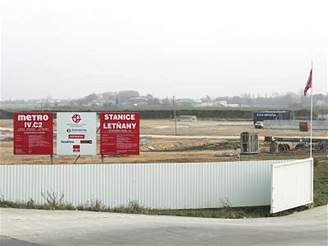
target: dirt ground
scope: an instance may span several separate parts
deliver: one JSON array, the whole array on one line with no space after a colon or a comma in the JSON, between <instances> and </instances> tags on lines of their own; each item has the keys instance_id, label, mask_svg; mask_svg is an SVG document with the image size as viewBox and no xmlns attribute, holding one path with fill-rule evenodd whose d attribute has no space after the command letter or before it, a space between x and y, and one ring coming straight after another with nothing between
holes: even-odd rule
<instances>
[{"instance_id":1,"label":"dirt ground","mask_svg":"<svg viewBox=\"0 0 328 246\"><path fill-rule=\"evenodd\" d=\"M140 156L117 156L105 157L104 162L108 163L133 162L176 162L191 161L191 162L227 160L239 160L239 136L242 131L257 132L262 140L264 136L309 136L309 132L302 132L294 130L284 130L254 129L251 121L209 121L211 120L192 122L178 122L177 132L179 136L175 137L175 126L173 120L141 120L141 127ZM50 156L13 155L12 128L12 120L0 120L0 164L12 164L16 163L27 164L43 164L50 163ZM260 144L261 153L256 155L244 155L240 158L244 160L253 159L302 158L308 156L308 151L293 151L288 153L276 154L270 154L268 144L261 141ZM101 157L99 156L83 156L78 159L76 163L97 163L101 162ZM73 163L75 160L75 156L58 156L54 155L53 163ZM314 131L313 136L328 136L328 133L323 131ZM327 153L317 152L316 156L324 157Z\"/></svg>"},{"instance_id":2,"label":"dirt ground","mask_svg":"<svg viewBox=\"0 0 328 246\"><path fill-rule=\"evenodd\" d=\"M241 132L247 131L248 132L255 132L262 136L309 136L309 132L301 132L297 130L281 130L259 129L255 129L252 121L218 121L201 120L192 123L186 122L178 122L177 129L178 135L202 136L239 136ZM141 134L175 135L175 126L173 120L141 120ZM313 131L313 136L321 136L325 135L328 136L328 133L323 131Z\"/></svg>"}]
</instances>

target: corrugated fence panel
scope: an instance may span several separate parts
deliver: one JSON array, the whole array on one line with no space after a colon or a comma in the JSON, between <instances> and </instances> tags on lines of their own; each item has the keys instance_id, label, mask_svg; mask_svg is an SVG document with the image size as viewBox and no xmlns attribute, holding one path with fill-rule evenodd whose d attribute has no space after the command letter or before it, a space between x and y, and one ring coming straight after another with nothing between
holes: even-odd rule
<instances>
[{"instance_id":1,"label":"corrugated fence panel","mask_svg":"<svg viewBox=\"0 0 328 246\"><path fill-rule=\"evenodd\" d=\"M184 163L156 163L134 164L97 164L33 165L0 165L0 194L4 200L19 202L26 202L31 199L40 204L45 203L45 197L52 193L58 197L64 195L63 201L78 206L97 201L101 201L104 205L111 207L128 206L129 202L134 201L147 208L168 209L201 208L213 208L228 205L236 207L241 206L251 206L270 205L271 199L271 166L275 163L285 163L289 161L240 161L234 162Z\"/></svg>"},{"instance_id":2,"label":"corrugated fence panel","mask_svg":"<svg viewBox=\"0 0 328 246\"><path fill-rule=\"evenodd\" d=\"M299 160L281 164L276 164L272 165L272 188L271 197L271 213L275 213L292 208L312 203L313 201L313 159L311 158L309 159Z\"/></svg>"},{"instance_id":3,"label":"corrugated fence panel","mask_svg":"<svg viewBox=\"0 0 328 246\"><path fill-rule=\"evenodd\" d=\"M263 124L265 129L293 129L298 130L299 128L299 124L300 120L264 120ZM313 130L328 130L328 120L313 120L312 125L313 123Z\"/></svg>"}]
</instances>

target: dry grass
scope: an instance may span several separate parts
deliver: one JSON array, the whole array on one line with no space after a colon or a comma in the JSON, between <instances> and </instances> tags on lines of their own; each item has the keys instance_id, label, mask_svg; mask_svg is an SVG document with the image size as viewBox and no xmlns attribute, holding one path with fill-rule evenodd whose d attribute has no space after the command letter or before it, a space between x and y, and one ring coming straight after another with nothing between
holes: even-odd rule
<instances>
[{"instance_id":1,"label":"dry grass","mask_svg":"<svg viewBox=\"0 0 328 246\"><path fill-rule=\"evenodd\" d=\"M13 127L13 123L12 120L8 119L1 119L0 122L0 127L11 128Z\"/></svg>"},{"instance_id":2,"label":"dry grass","mask_svg":"<svg viewBox=\"0 0 328 246\"><path fill-rule=\"evenodd\" d=\"M216 161L221 158L217 157L218 151L201 151L188 151L152 152L141 152L139 156L117 156L105 157L104 162L107 163L129 163L152 162L158 162L189 161L193 162L202 161ZM32 155L14 155L12 151L12 142L0 142L1 164L50 164L50 156ZM76 156L54 156L54 164L70 164L74 162ZM100 155L96 156L81 156L77 162L78 163L101 163L101 159ZM221 160L236 160L236 157L230 156L232 157L222 157Z\"/></svg>"},{"instance_id":3,"label":"dry grass","mask_svg":"<svg viewBox=\"0 0 328 246\"><path fill-rule=\"evenodd\" d=\"M203 150L181 151L157 151L141 152L139 156L113 156L104 158L104 163L128 163L173 162L181 162L226 161L234 161L239 160L238 156L233 154L235 152L230 149L225 149L221 150ZM0 164L50 164L50 156L32 155L13 155L12 148L12 142L0 142ZM288 159L308 158L308 151L298 151L296 152L283 153L277 154L263 153L256 155L248 155L240 156L242 160ZM54 156L54 164L74 164L75 156ZM78 163L101 163L101 158L99 154L98 156L81 156L77 162ZM315 157L323 158L327 154L323 153L315 153Z\"/></svg>"}]
</instances>

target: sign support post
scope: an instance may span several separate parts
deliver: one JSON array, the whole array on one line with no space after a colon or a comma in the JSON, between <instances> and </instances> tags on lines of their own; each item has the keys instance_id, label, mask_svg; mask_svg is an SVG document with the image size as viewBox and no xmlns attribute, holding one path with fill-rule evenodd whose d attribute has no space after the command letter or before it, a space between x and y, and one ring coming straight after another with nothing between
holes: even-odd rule
<instances>
[{"instance_id":1,"label":"sign support post","mask_svg":"<svg viewBox=\"0 0 328 246\"><path fill-rule=\"evenodd\" d=\"M76 164L76 163L80 157L80 155L77 155L74 161L74 164Z\"/></svg>"},{"instance_id":2,"label":"sign support post","mask_svg":"<svg viewBox=\"0 0 328 246\"><path fill-rule=\"evenodd\" d=\"M173 95L173 109L174 123L175 127L174 125L175 129L175 133L176 137L178 135L177 126L177 120L176 109L175 98Z\"/></svg>"}]
</instances>

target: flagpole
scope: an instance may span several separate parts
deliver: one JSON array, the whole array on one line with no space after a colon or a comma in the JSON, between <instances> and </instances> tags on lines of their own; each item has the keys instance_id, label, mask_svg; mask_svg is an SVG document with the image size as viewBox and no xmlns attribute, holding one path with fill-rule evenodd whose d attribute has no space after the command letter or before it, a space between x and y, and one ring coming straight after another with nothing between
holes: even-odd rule
<instances>
[{"instance_id":1,"label":"flagpole","mask_svg":"<svg viewBox=\"0 0 328 246\"><path fill-rule=\"evenodd\" d=\"M310 110L310 158L314 157L313 156L313 150L312 146L313 136L313 128L312 124L313 120L313 60L311 63L312 78L310 79L312 79L311 86L311 97L310 102L311 100L310 105L311 103Z\"/></svg>"}]
</instances>

